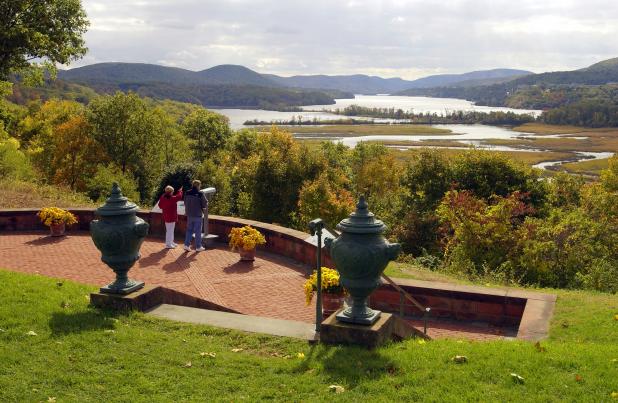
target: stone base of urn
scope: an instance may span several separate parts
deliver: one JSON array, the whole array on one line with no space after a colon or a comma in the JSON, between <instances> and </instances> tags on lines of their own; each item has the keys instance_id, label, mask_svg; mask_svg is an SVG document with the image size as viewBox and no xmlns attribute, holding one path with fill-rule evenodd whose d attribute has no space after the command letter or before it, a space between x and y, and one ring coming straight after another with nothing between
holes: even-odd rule
<instances>
[{"instance_id":1,"label":"stone base of urn","mask_svg":"<svg viewBox=\"0 0 618 403\"><path fill-rule=\"evenodd\" d=\"M92 305L99 308L107 308L122 311L146 311L155 306L162 304L164 301L163 293L160 286L148 285L140 289L129 294L116 294L99 292L90 294L90 300Z\"/></svg>"},{"instance_id":2,"label":"stone base of urn","mask_svg":"<svg viewBox=\"0 0 618 403\"><path fill-rule=\"evenodd\" d=\"M371 348L379 346L390 340L393 336L397 318L388 313L382 313L375 323L369 326L342 322L336 318L343 310L339 310L336 315L332 315L322 322L320 333L320 341L327 344L352 344L365 346Z\"/></svg>"},{"instance_id":3,"label":"stone base of urn","mask_svg":"<svg viewBox=\"0 0 618 403\"><path fill-rule=\"evenodd\" d=\"M126 295L143 288L145 283L141 281L131 279L127 279L126 281L119 282L118 280L105 286L100 288L100 292L103 293L115 294Z\"/></svg>"}]
</instances>

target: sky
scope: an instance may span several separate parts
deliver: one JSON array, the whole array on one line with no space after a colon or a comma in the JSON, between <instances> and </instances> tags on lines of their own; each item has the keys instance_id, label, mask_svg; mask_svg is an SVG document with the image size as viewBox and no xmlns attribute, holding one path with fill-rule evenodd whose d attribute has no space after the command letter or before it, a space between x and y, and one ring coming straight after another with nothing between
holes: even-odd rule
<instances>
[{"instance_id":1,"label":"sky","mask_svg":"<svg viewBox=\"0 0 618 403\"><path fill-rule=\"evenodd\" d=\"M515 68L541 72L581 68L602 60L618 56L618 0L277 0L81 0L91 24L85 38L90 52L70 68L100 62L142 62L199 70L222 64L240 64L260 72L287 76L298 74L363 74L413 79L433 74L456 73L495 68Z\"/></svg>"}]
</instances>

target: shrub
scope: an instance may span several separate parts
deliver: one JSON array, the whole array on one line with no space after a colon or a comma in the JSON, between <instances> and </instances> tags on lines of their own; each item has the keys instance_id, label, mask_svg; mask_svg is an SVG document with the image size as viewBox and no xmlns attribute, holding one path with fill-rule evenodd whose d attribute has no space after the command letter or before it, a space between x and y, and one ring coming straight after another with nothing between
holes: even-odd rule
<instances>
[{"instance_id":1,"label":"shrub","mask_svg":"<svg viewBox=\"0 0 618 403\"><path fill-rule=\"evenodd\" d=\"M33 170L28 158L20 149L19 141L14 138L9 137L4 139L0 136L0 177L15 179L30 179L34 177Z\"/></svg>"},{"instance_id":2,"label":"shrub","mask_svg":"<svg viewBox=\"0 0 618 403\"><path fill-rule=\"evenodd\" d=\"M102 202L109 196L114 182L118 183L124 196L125 196L134 202L139 202L140 198L137 189L137 184L131 174L123 174L121 169L112 164L107 165L99 165L95 174L91 179L87 181L87 194L93 201Z\"/></svg>"}]
</instances>

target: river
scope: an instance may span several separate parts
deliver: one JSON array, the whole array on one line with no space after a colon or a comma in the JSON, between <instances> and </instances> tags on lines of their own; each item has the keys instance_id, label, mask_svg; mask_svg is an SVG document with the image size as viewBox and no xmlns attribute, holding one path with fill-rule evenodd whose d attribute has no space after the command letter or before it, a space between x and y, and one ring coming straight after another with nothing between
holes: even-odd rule
<instances>
[{"instance_id":1,"label":"river","mask_svg":"<svg viewBox=\"0 0 618 403\"><path fill-rule=\"evenodd\" d=\"M244 122L253 120L266 121L275 123L289 120L300 117L304 120L318 119L323 121L347 118L327 111L352 105L356 105L373 108L392 108L419 113L433 113L442 114L458 111L478 111L482 112L501 111L537 115L542 112L538 110L528 110L499 107L478 106L471 102L459 99L376 95L356 95L354 99L337 99L334 105L318 105L304 106L302 112L283 112L263 110L237 109L214 109L230 119L230 126L235 130L245 127ZM543 150L487 145L482 141L492 139L512 139L533 134L513 131L507 128L477 124L473 125L445 125L432 125L433 127L451 130L453 134L443 135L367 135L355 137L343 137L323 136L316 134L302 137L322 138L340 142L353 148L360 141L380 140L391 141L452 140L482 148L494 149L498 151L517 151L538 152ZM582 150L572 150L576 160L608 158L614 154L606 152L589 152ZM544 170L570 161L549 161L540 163L535 166ZM397 122L393 119L374 119L357 117L353 119L364 119L379 122ZM561 135L550 135L544 136L536 135L536 137L558 137ZM418 147L413 145L408 147Z\"/></svg>"}]
</instances>

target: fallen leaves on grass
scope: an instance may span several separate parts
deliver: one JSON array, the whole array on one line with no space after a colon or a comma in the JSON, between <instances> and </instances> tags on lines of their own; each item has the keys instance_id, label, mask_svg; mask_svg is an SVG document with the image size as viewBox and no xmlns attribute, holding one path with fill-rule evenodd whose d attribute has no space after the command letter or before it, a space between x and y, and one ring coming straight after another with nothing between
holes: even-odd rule
<instances>
[{"instance_id":1,"label":"fallen leaves on grass","mask_svg":"<svg viewBox=\"0 0 618 403\"><path fill-rule=\"evenodd\" d=\"M55 284L59 287L63 286L63 282L58 282Z\"/></svg>"},{"instance_id":2,"label":"fallen leaves on grass","mask_svg":"<svg viewBox=\"0 0 618 403\"><path fill-rule=\"evenodd\" d=\"M611 398L616 399L618 399L618 392L613 392L610 394Z\"/></svg>"},{"instance_id":3,"label":"fallen leaves on grass","mask_svg":"<svg viewBox=\"0 0 618 403\"><path fill-rule=\"evenodd\" d=\"M458 364L467 363L468 361L468 360L467 356L457 355L452 358L452 361Z\"/></svg>"},{"instance_id":4,"label":"fallen leaves on grass","mask_svg":"<svg viewBox=\"0 0 618 403\"><path fill-rule=\"evenodd\" d=\"M618 314L614 315L614 320L617 321L618 321Z\"/></svg>"},{"instance_id":5,"label":"fallen leaves on grass","mask_svg":"<svg viewBox=\"0 0 618 403\"><path fill-rule=\"evenodd\" d=\"M60 305L61 308L65 309L70 307L70 304L68 302L64 301L62 301Z\"/></svg>"},{"instance_id":6,"label":"fallen leaves on grass","mask_svg":"<svg viewBox=\"0 0 618 403\"><path fill-rule=\"evenodd\" d=\"M583 381L583 377L581 375L577 374L576 373L575 378L576 382L581 382Z\"/></svg>"},{"instance_id":7,"label":"fallen leaves on grass","mask_svg":"<svg viewBox=\"0 0 618 403\"><path fill-rule=\"evenodd\" d=\"M111 329L107 329L103 331L105 332L104 333L112 334L115 333L115 330Z\"/></svg>"},{"instance_id":8,"label":"fallen leaves on grass","mask_svg":"<svg viewBox=\"0 0 618 403\"><path fill-rule=\"evenodd\" d=\"M187 362L184 366L186 368L191 368L192 366L192 362L191 361Z\"/></svg>"},{"instance_id":9,"label":"fallen leaves on grass","mask_svg":"<svg viewBox=\"0 0 618 403\"><path fill-rule=\"evenodd\" d=\"M31 336L35 336L39 335L35 332L31 330L32 331L27 332L26 335Z\"/></svg>"},{"instance_id":10,"label":"fallen leaves on grass","mask_svg":"<svg viewBox=\"0 0 618 403\"><path fill-rule=\"evenodd\" d=\"M297 358L302 359L306 358L305 357L305 354L301 352L297 353Z\"/></svg>"},{"instance_id":11,"label":"fallen leaves on grass","mask_svg":"<svg viewBox=\"0 0 618 403\"><path fill-rule=\"evenodd\" d=\"M418 339L417 342L418 344L422 345L426 344L426 340L424 339Z\"/></svg>"},{"instance_id":12,"label":"fallen leaves on grass","mask_svg":"<svg viewBox=\"0 0 618 403\"><path fill-rule=\"evenodd\" d=\"M339 385L330 385L329 388L330 391L335 393L337 394L345 392L345 388Z\"/></svg>"},{"instance_id":13,"label":"fallen leaves on grass","mask_svg":"<svg viewBox=\"0 0 618 403\"><path fill-rule=\"evenodd\" d=\"M201 351L200 356L205 357L215 358L216 357L216 353L212 352L202 352Z\"/></svg>"},{"instance_id":14,"label":"fallen leaves on grass","mask_svg":"<svg viewBox=\"0 0 618 403\"><path fill-rule=\"evenodd\" d=\"M518 384L523 384L524 382L524 378L519 375L515 373L511 373L510 375L513 381Z\"/></svg>"},{"instance_id":15,"label":"fallen leaves on grass","mask_svg":"<svg viewBox=\"0 0 618 403\"><path fill-rule=\"evenodd\" d=\"M238 352L240 352L244 350L245 349L241 348L235 348L230 351L237 353Z\"/></svg>"},{"instance_id":16,"label":"fallen leaves on grass","mask_svg":"<svg viewBox=\"0 0 618 403\"><path fill-rule=\"evenodd\" d=\"M47 402L52 403L52 402L56 402L56 397L48 397Z\"/></svg>"}]
</instances>

